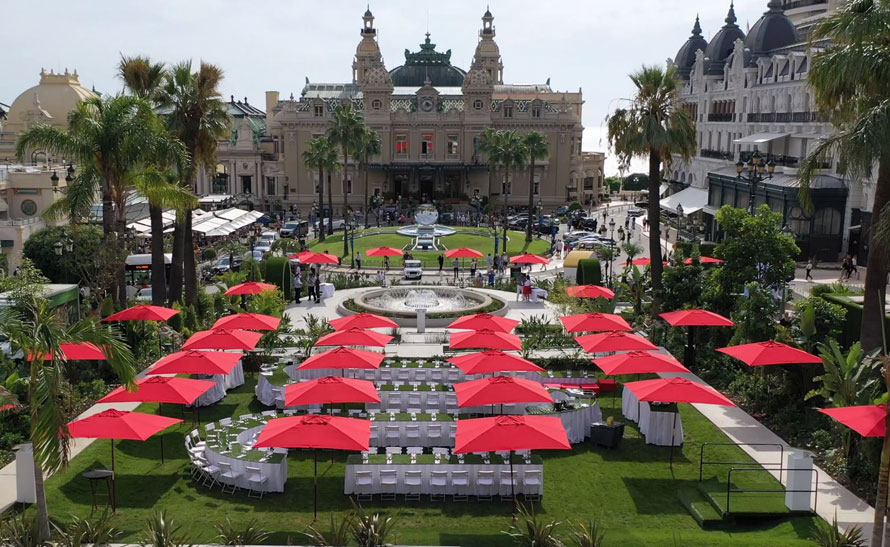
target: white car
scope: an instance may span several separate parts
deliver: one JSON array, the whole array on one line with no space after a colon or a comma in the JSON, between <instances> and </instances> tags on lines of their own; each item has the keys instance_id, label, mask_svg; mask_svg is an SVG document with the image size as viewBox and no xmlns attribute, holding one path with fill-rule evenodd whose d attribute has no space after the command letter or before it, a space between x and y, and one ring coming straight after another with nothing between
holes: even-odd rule
<instances>
[{"instance_id":1,"label":"white car","mask_svg":"<svg viewBox=\"0 0 890 547\"><path fill-rule=\"evenodd\" d=\"M423 271L422 264L420 260L406 260L404 266L404 277L407 279L422 279Z\"/></svg>"},{"instance_id":2,"label":"white car","mask_svg":"<svg viewBox=\"0 0 890 547\"><path fill-rule=\"evenodd\" d=\"M261 241L260 243L255 246L252 253L254 258L260 260L266 253L271 252L271 244L265 241Z\"/></svg>"},{"instance_id":3,"label":"white car","mask_svg":"<svg viewBox=\"0 0 890 547\"><path fill-rule=\"evenodd\" d=\"M145 287L140 289L139 289L136 295L135 300L138 302L152 302L152 287Z\"/></svg>"}]
</instances>

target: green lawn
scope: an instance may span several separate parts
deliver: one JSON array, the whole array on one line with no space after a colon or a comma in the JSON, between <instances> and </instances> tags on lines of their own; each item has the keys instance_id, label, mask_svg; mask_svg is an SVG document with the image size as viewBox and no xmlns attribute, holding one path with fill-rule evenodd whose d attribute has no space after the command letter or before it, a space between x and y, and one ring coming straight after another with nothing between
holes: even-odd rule
<instances>
[{"instance_id":1,"label":"green lawn","mask_svg":"<svg viewBox=\"0 0 890 547\"><path fill-rule=\"evenodd\" d=\"M595 449L589 444L576 445L572 451L535 452L545 460L545 500L536 507L548 519L576 522L599 518L607 528L606 545L697 546L808 545L812 517L789 517L764 521L751 521L716 530L702 530L679 502L678 492L697 491L699 448L702 442L726 441L725 437L689 405L681 405L687 443L675 456L673 474L668 466L668 448L647 446L633 427L628 428L620 450ZM209 542L215 535L214 525L228 518L239 524L256 518L260 526L274 532L268 543L283 545L302 542L299 534L312 520L312 453L292 452L289 458L289 479L284 494L269 494L261 500L247 498L243 491L229 496L194 485L188 474L182 434L190 429L184 425L165 434L167 461L160 464L160 440L156 437L146 442L123 441L116 444L119 508L113 523L125 532L124 542L136 539L151 511L163 508L186 528L194 541ZM509 502L376 502L364 504L368 510L388 512L397 519L398 543L420 545L507 546L511 540L501 532L511 524ZM110 466L109 440L98 440L72 461L69 469L48 480L49 507L54 517L65 521L71 513L86 517L90 512L89 485L80 475L86 469ZM320 517L325 520L329 511L341 513L351 507L343 493L345 454L338 454L332 465L330 458L319 458ZM255 375L248 375L246 384L231 393L219 404L201 411L204 422L264 409L254 398ZM604 416L614 415L620 420L620 398L603 397ZM737 448L721 448L723 457L739 461L747 459ZM746 478L746 486L776 484L762 475ZM154 412L157 405L144 405L143 411ZM713 467L705 477L719 475ZM165 405L165 412L174 412L172 405Z\"/></svg>"},{"instance_id":2,"label":"green lawn","mask_svg":"<svg viewBox=\"0 0 890 547\"><path fill-rule=\"evenodd\" d=\"M383 257L366 257L367 249L386 246L407 250L413 239L397 234L394 227L368 230L372 235L361 237L361 231L357 232L354 241L355 251L363 253L363 266L378 267L383 265ZM488 232L487 228L465 228L461 227L456 234L441 238L441 242L448 249L464 247L475 249L485 254L494 253L494 236L463 233L470 231ZM547 252L550 247L549 240L535 239L529 243L525 241L525 232L508 231L508 244L507 251L510 256L526 253L542 254ZM343 232L337 232L321 243L316 240L311 240L307 244L314 251L325 251L339 256L343 256ZM441 252L431 251L415 251L410 253L429 267L438 267L437 258ZM390 257L390 263L393 267L401 266L402 262L400 257ZM445 267L450 269L452 261L446 258ZM487 266L483 257L479 262L482 269ZM469 265L469 259L463 259L464 264ZM500 244L498 252L503 252ZM381 234L377 231L388 232Z\"/></svg>"}]
</instances>

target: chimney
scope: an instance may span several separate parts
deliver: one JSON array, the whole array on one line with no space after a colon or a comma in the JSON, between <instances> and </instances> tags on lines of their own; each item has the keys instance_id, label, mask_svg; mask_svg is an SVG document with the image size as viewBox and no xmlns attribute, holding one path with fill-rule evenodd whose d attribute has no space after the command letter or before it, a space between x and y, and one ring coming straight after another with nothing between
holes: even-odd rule
<instances>
[{"instance_id":1,"label":"chimney","mask_svg":"<svg viewBox=\"0 0 890 547\"><path fill-rule=\"evenodd\" d=\"M267 124L272 121L272 117L274 116L273 109L278 104L279 100L279 91L265 91L266 101L266 106L265 110L266 112Z\"/></svg>"}]
</instances>

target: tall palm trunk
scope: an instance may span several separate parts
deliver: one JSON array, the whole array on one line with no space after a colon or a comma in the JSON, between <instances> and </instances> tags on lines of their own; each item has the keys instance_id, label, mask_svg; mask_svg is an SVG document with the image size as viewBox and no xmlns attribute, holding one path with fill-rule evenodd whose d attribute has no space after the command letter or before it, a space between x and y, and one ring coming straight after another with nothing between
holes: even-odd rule
<instances>
[{"instance_id":1,"label":"tall palm trunk","mask_svg":"<svg viewBox=\"0 0 890 547\"><path fill-rule=\"evenodd\" d=\"M884 306L886 281L888 272L886 242L879 241L877 231L885 207L890 201L890 158L880 160L872 211L872 234L870 239L865 284L865 292L860 333L860 337L864 351L868 351L882 346L883 342Z\"/></svg>"},{"instance_id":2,"label":"tall palm trunk","mask_svg":"<svg viewBox=\"0 0 890 547\"><path fill-rule=\"evenodd\" d=\"M503 253L507 253L507 203L507 195L510 188L510 180L511 170L506 168L507 180L502 189L503 190L502 209L503 237Z\"/></svg>"},{"instance_id":3,"label":"tall palm trunk","mask_svg":"<svg viewBox=\"0 0 890 547\"><path fill-rule=\"evenodd\" d=\"M115 221L113 199L111 189L111 185L107 176L106 176L103 182L102 189L102 202L103 206L102 215L102 222L103 232L106 241L111 241L114 236L115 230ZM118 280L115 275L112 287L108 288L113 300L117 305L119 298Z\"/></svg>"},{"instance_id":4,"label":"tall palm trunk","mask_svg":"<svg viewBox=\"0 0 890 547\"><path fill-rule=\"evenodd\" d=\"M125 206L122 202L115 212L115 217L116 245L118 246L119 254L123 259L119 265L115 274L117 289L117 301L121 308L125 307L128 300L126 278L126 264L125 259L128 254L127 241L125 237L126 233L126 219Z\"/></svg>"},{"instance_id":5,"label":"tall palm trunk","mask_svg":"<svg viewBox=\"0 0 890 547\"><path fill-rule=\"evenodd\" d=\"M34 473L36 500L38 525L41 538L48 540L51 536L51 532L47 502L46 498L44 476L42 468L35 455L33 464L34 466Z\"/></svg>"},{"instance_id":6,"label":"tall palm trunk","mask_svg":"<svg viewBox=\"0 0 890 547\"><path fill-rule=\"evenodd\" d=\"M657 152L651 152L649 158L649 193L648 216L650 256L651 260L650 269L653 296L651 307L651 316L655 317L659 312L661 299L663 266L662 259L662 251L660 239L660 201L659 197L661 158Z\"/></svg>"},{"instance_id":7,"label":"tall palm trunk","mask_svg":"<svg viewBox=\"0 0 890 547\"><path fill-rule=\"evenodd\" d=\"M530 158L530 163L529 167L530 173L529 178L528 201L529 218L526 229L526 241L530 243L533 239L532 232L532 213L534 206L534 183L535 161L534 154L532 154ZM538 217L542 213L538 210Z\"/></svg>"},{"instance_id":8,"label":"tall palm trunk","mask_svg":"<svg viewBox=\"0 0 890 547\"><path fill-rule=\"evenodd\" d=\"M326 231L324 220L324 170L319 166L319 180L318 191L319 201L318 199L319 207L319 216L316 230L317 232L317 238L319 242L325 241Z\"/></svg>"},{"instance_id":9,"label":"tall palm trunk","mask_svg":"<svg viewBox=\"0 0 890 547\"><path fill-rule=\"evenodd\" d=\"M165 303L167 290L166 270L164 250L162 209L160 207L149 205L149 211L151 226L151 259L152 267L151 271L152 303L154 305L161 306Z\"/></svg>"},{"instance_id":10,"label":"tall palm trunk","mask_svg":"<svg viewBox=\"0 0 890 547\"><path fill-rule=\"evenodd\" d=\"M182 218L178 215L174 226L172 246L172 252L170 278L168 294L168 300L170 304L181 300L183 288L183 255L184 223L185 213L182 213Z\"/></svg>"},{"instance_id":11,"label":"tall palm trunk","mask_svg":"<svg viewBox=\"0 0 890 547\"><path fill-rule=\"evenodd\" d=\"M349 177L348 170L348 153L346 148L344 148L344 170L342 190L343 192L343 209L344 229L343 244L344 250L343 254L344 258L349 256L349 247L345 229L345 224L347 220L348 208L348 181Z\"/></svg>"},{"instance_id":12,"label":"tall palm trunk","mask_svg":"<svg viewBox=\"0 0 890 547\"><path fill-rule=\"evenodd\" d=\"M327 174L328 208L329 221L326 228L328 235L333 235L333 229L332 225L333 221L333 212L332 191L332 187L331 174L330 172Z\"/></svg>"},{"instance_id":13,"label":"tall palm trunk","mask_svg":"<svg viewBox=\"0 0 890 547\"><path fill-rule=\"evenodd\" d=\"M183 231L183 263L185 294L186 302L197 307L198 299L198 288L193 236L192 225L192 210L187 208Z\"/></svg>"},{"instance_id":14,"label":"tall palm trunk","mask_svg":"<svg viewBox=\"0 0 890 547\"><path fill-rule=\"evenodd\" d=\"M877 485L877 495L874 510L874 517L871 542L871 546L882 546L882 537L890 533L885 524L885 520L887 509L888 483L890 476L890 413L888 413L885 424L885 434L882 447ZM890 372L885 361L884 372L886 385L890 389ZM890 545L890 537L884 537L883 545Z\"/></svg>"}]
</instances>

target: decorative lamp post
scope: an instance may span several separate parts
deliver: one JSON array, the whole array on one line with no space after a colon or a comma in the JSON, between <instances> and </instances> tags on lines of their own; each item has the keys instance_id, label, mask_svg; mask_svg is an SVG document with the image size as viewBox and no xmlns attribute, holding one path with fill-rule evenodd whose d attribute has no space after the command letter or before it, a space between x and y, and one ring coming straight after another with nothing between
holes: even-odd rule
<instances>
[{"instance_id":1,"label":"decorative lamp post","mask_svg":"<svg viewBox=\"0 0 890 547\"><path fill-rule=\"evenodd\" d=\"M615 252L615 243L614 239L615 225L616 223L613 217L609 222L610 236L610 240L609 244L610 248L609 273L609 282L611 288L613 285L613 264Z\"/></svg>"},{"instance_id":2,"label":"decorative lamp post","mask_svg":"<svg viewBox=\"0 0 890 547\"><path fill-rule=\"evenodd\" d=\"M59 181L60 179L55 170L53 172L50 178L52 184L52 188L53 192L57 192L60 191L59 185Z\"/></svg>"},{"instance_id":3,"label":"decorative lamp post","mask_svg":"<svg viewBox=\"0 0 890 547\"><path fill-rule=\"evenodd\" d=\"M748 208L749 212L753 217L755 210L755 204L756 192L758 184L764 180L764 172L771 179L775 170L775 162L771 160L766 163L760 152L755 150L747 164L739 160L736 164L737 178L748 182L749 186L749 201Z\"/></svg>"}]
</instances>

